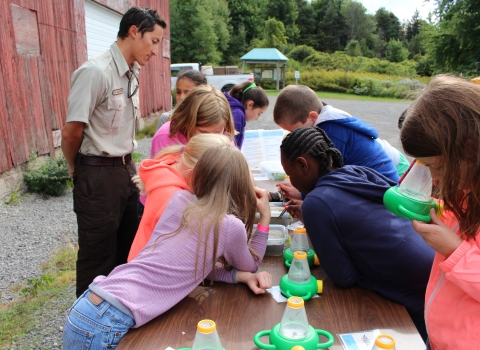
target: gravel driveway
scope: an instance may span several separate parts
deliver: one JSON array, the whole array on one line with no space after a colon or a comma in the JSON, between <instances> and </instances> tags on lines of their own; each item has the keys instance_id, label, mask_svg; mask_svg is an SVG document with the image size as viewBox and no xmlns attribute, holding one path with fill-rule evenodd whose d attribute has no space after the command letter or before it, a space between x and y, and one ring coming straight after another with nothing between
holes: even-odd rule
<instances>
[{"instance_id":1,"label":"gravel driveway","mask_svg":"<svg viewBox=\"0 0 480 350\"><path fill-rule=\"evenodd\" d=\"M35 194L31 194L24 197L19 206L0 204L0 302L7 302L18 298L18 292L12 292L12 287L17 284L25 285L27 278L38 277L42 276L40 265L48 260L54 251L70 242L76 242L76 219L72 209L72 196L71 192L61 197L52 197L47 199ZM408 107L409 103L371 102L326 99L325 102L361 118L376 127L381 137L387 140L394 146L399 148L397 121L401 112ZM61 296L58 301L58 307L54 310L46 310L38 315L38 329L21 337L11 349L60 349L61 339L61 328L64 323L66 311L75 299L73 288L70 294ZM260 120L246 124L248 129L274 129L278 128L273 121L273 107L277 97L269 97L270 106ZM148 158L151 139L147 138L139 141L137 152Z\"/></svg>"}]
</instances>

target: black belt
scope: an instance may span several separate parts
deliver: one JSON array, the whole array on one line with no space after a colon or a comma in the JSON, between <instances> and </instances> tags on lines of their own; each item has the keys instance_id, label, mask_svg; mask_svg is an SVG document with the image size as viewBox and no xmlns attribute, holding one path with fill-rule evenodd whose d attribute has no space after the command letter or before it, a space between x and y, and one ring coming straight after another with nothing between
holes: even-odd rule
<instances>
[{"instance_id":1,"label":"black belt","mask_svg":"<svg viewBox=\"0 0 480 350\"><path fill-rule=\"evenodd\" d=\"M79 154L80 159L80 163L85 165L104 166L111 166L126 165L132 160L131 153L121 157L111 157L91 156Z\"/></svg>"}]
</instances>

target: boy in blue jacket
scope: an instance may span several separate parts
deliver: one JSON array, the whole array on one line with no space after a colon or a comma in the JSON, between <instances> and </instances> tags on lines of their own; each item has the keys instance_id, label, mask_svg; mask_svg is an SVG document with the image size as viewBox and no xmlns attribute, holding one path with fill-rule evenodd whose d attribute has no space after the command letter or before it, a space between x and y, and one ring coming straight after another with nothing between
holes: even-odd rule
<instances>
[{"instance_id":1,"label":"boy in blue jacket","mask_svg":"<svg viewBox=\"0 0 480 350\"><path fill-rule=\"evenodd\" d=\"M299 127L319 125L324 130L335 146L343 154L344 163L348 165L359 165L371 168L384 175L393 181L398 182L399 178L399 172L403 174L408 167L408 160L396 149L384 140L378 139L378 133L376 129L362 120L329 105L323 106L313 90L303 85L288 85L278 96L273 113L275 123L285 130L292 131ZM395 168L399 163L399 169Z\"/></svg>"},{"instance_id":2,"label":"boy in blue jacket","mask_svg":"<svg viewBox=\"0 0 480 350\"><path fill-rule=\"evenodd\" d=\"M304 201L295 200L286 209L294 216L303 221L314 249L327 275L339 286L348 287L357 284L364 288L378 293L386 298L405 306L422 337L426 340L426 332L423 316L425 292L434 256L434 252L414 230L410 222L389 212L383 205L383 194L396 183L371 168L360 166L344 166L342 155L334 146L324 131L317 127L301 127L288 134L281 144L281 162L293 185L305 195Z\"/></svg>"}]
</instances>

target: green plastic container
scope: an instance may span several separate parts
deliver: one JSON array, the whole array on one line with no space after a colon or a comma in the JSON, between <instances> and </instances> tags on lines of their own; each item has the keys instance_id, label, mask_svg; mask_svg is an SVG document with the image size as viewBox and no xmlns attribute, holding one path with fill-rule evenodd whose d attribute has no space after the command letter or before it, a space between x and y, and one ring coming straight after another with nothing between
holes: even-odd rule
<instances>
[{"instance_id":1,"label":"green plastic container","mask_svg":"<svg viewBox=\"0 0 480 350\"><path fill-rule=\"evenodd\" d=\"M438 205L432 198L427 201L422 201L406 196L399 189L398 185L387 190L384 195L383 200L385 206L389 211L398 216L410 220L416 220L424 222L431 222L430 211L433 207L438 213L439 209Z\"/></svg>"},{"instance_id":2,"label":"green plastic container","mask_svg":"<svg viewBox=\"0 0 480 350\"><path fill-rule=\"evenodd\" d=\"M323 330L315 329L310 325L307 336L301 339L289 339L284 337L280 332L280 322L271 330L265 330L258 333L254 336L254 342L257 347L261 349L280 350L291 350L293 346L301 345L305 350L324 349L328 348L334 344L334 338L332 334ZM261 343L260 338L264 336L269 336L269 340L270 344ZM327 338L326 343L319 343L319 336L323 336Z\"/></svg>"},{"instance_id":3,"label":"green plastic container","mask_svg":"<svg viewBox=\"0 0 480 350\"><path fill-rule=\"evenodd\" d=\"M288 280L288 274L286 274L281 278L279 286L282 294L289 298L293 296L301 297L303 300L307 300L314 296L317 293L321 293L323 290L323 280L317 280L314 276L310 276L310 281L306 283L295 283Z\"/></svg>"}]
</instances>

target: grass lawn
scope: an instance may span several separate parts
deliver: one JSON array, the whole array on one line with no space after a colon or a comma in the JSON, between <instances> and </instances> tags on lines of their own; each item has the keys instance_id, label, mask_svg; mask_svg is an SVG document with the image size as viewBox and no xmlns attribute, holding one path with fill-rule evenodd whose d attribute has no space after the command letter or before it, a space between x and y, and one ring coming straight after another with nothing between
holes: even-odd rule
<instances>
[{"instance_id":1,"label":"grass lawn","mask_svg":"<svg viewBox=\"0 0 480 350\"><path fill-rule=\"evenodd\" d=\"M22 289L24 296L19 300L6 304L0 304L0 349L10 348L13 342L20 338L27 333L37 328L42 327L38 320L38 315L45 315L49 313L63 313L72 305L76 298L73 292L75 285L75 266L77 251L77 247L70 245L54 253L47 263L42 266L42 270L51 278L49 283L41 283L45 278L32 278L27 286Z\"/></svg>"},{"instance_id":2,"label":"grass lawn","mask_svg":"<svg viewBox=\"0 0 480 350\"><path fill-rule=\"evenodd\" d=\"M326 99L349 100L369 101L384 102L412 102L406 100L394 98L380 97L363 96L359 95L342 93L332 92L316 92L317 96L321 99ZM281 91L271 90L265 90L268 96L277 96Z\"/></svg>"}]
</instances>

